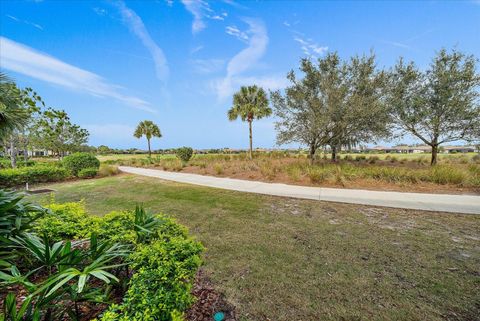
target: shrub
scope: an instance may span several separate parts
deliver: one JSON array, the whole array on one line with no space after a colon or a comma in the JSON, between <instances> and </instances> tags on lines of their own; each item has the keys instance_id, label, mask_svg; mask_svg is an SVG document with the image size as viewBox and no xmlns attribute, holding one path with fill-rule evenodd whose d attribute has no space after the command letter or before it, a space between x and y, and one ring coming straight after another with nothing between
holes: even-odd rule
<instances>
[{"instance_id":1,"label":"shrub","mask_svg":"<svg viewBox=\"0 0 480 321\"><path fill-rule=\"evenodd\" d=\"M118 166L113 165L101 164L99 169L98 172L98 176L102 177L113 176L118 174L119 172Z\"/></svg>"},{"instance_id":2,"label":"shrub","mask_svg":"<svg viewBox=\"0 0 480 321\"><path fill-rule=\"evenodd\" d=\"M97 217L88 215L85 209L85 205L83 201L78 202L72 202L60 204L52 203L44 207L50 210L50 212L36 222L34 229L39 235L45 235L54 241L58 241L64 239L73 239L78 238L80 239L89 237L91 233L98 230L98 221Z\"/></svg>"},{"instance_id":3,"label":"shrub","mask_svg":"<svg viewBox=\"0 0 480 321\"><path fill-rule=\"evenodd\" d=\"M259 167L260 167L260 171L263 176L270 180L273 180L275 177L278 170L279 169L275 166L268 160L269 161L262 162Z\"/></svg>"},{"instance_id":4,"label":"shrub","mask_svg":"<svg viewBox=\"0 0 480 321\"><path fill-rule=\"evenodd\" d=\"M325 169L317 167L309 167L307 170L307 174L309 178L312 183L319 183L323 182L329 178L330 174Z\"/></svg>"},{"instance_id":5,"label":"shrub","mask_svg":"<svg viewBox=\"0 0 480 321\"><path fill-rule=\"evenodd\" d=\"M302 172L301 168L298 166L290 166L288 167L287 168L287 174L293 181L297 181L300 179Z\"/></svg>"},{"instance_id":6,"label":"shrub","mask_svg":"<svg viewBox=\"0 0 480 321\"><path fill-rule=\"evenodd\" d=\"M178 237L172 237L167 243L160 239L148 245L140 245L132 256L133 263L132 268L137 271L132 278L124 302L124 314L135 320L148 320L144 315L151 316L151 320L171 320L171 314L186 310L193 303L194 297L190 292L196 271L202 262L199 256L203 248L199 243L190 238Z\"/></svg>"},{"instance_id":7,"label":"shrub","mask_svg":"<svg viewBox=\"0 0 480 321\"><path fill-rule=\"evenodd\" d=\"M35 161L31 160L28 160L26 161L22 159L23 160L17 160L16 164L18 169L19 168L24 167L33 166L35 165ZM0 169L2 168L6 169L7 168L12 168L10 159L9 159L4 158L0 159Z\"/></svg>"},{"instance_id":8,"label":"shrub","mask_svg":"<svg viewBox=\"0 0 480 321\"><path fill-rule=\"evenodd\" d=\"M476 154L476 155L472 157L472 161L475 163L480 164L480 154Z\"/></svg>"},{"instance_id":9,"label":"shrub","mask_svg":"<svg viewBox=\"0 0 480 321\"><path fill-rule=\"evenodd\" d=\"M217 175L219 175L223 174L224 170L224 169L223 165L219 163L215 163L213 167L214 167L214 170Z\"/></svg>"},{"instance_id":10,"label":"shrub","mask_svg":"<svg viewBox=\"0 0 480 321\"><path fill-rule=\"evenodd\" d=\"M69 174L67 170L61 167L49 165L35 165L37 166L26 167L14 169L4 169L0 170L0 187L13 187L23 185L27 183L34 183L51 182L60 181L68 178Z\"/></svg>"},{"instance_id":11,"label":"shrub","mask_svg":"<svg viewBox=\"0 0 480 321\"><path fill-rule=\"evenodd\" d=\"M357 162L366 160L366 156L364 155L358 155L355 157L355 161L357 161Z\"/></svg>"},{"instance_id":12,"label":"shrub","mask_svg":"<svg viewBox=\"0 0 480 321\"><path fill-rule=\"evenodd\" d=\"M175 154L176 152L176 156L184 163L187 163L191 158L193 154L193 149L190 147L182 147L177 149L176 148Z\"/></svg>"},{"instance_id":13,"label":"shrub","mask_svg":"<svg viewBox=\"0 0 480 321\"><path fill-rule=\"evenodd\" d=\"M447 166L437 165L432 168L431 173L431 181L438 184L453 184L460 185L466 181L466 176L464 172L456 168L451 166Z\"/></svg>"},{"instance_id":14,"label":"shrub","mask_svg":"<svg viewBox=\"0 0 480 321\"><path fill-rule=\"evenodd\" d=\"M98 172L98 168L82 168L78 173L78 177L81 178L92 178L96 176L97 176Z\"/></svg>"},{"instance_id":15,"label":"shrub","mask_svg":"<svg viewBox=\"0 0 480 321\"><path fill-rule=\"evenodd\" d=\"M378 161L379 161L380 158L378 156L374 155L375 156L371 156L368 158L368 162L371 164L372 164L376 163Z\"/></svg>"},{"instance_id":16,"label":"shrub","mask_svg":"<svg viewBox=\"0 0 480 321\"><path fill-rule=\"evenodd\" d=\"M65 157L62 162L64 167L74 176L78 176L78 173L83 169L90 168L94 168L98 169L100 165L100 162L93 154L81 152L80 153L76 153L69 155Z\"/></svg>"}]
</instances>

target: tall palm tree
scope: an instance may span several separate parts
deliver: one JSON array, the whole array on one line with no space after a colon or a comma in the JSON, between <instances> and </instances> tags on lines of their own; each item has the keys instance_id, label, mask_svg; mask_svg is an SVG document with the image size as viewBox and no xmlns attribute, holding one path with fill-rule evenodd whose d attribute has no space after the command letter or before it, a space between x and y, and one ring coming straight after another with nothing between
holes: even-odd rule
<instances>
[{"instance_id":1,"label":"tall palm tree","mask_svg":"<svg viewBox=\"0 0 480 321\"><path fill-rule=\"evenodd\" d=\"M18 129L25 125L29 117L28 111L22 107L21 95L20 91L8 76L0 71L0 140L3 140L16 129Z\"/></svg>"},{"instance_id":2,"label":"tall palm tree","mask_svg":"<svg viewBox=\"0 0 480 321\"><path fill-rule=\"evenodd\" d=\"M151 158L151 150L150 141L152 137L158 137L158 138L162 137L162 135L159 128L156 124L151 121L147 120L146 120L139 123L134 133L134 137L139 138L143 136L147 137L149 155Z\"/></svg>"},{"instance_id":3,"label":"tall palm tree","mask_svg":"<svg viewBox=\"0 0 480 321\"><path fill-rule=\"evenodd\" d=\"M233 95L233 105L228 112L228 117L230 121L233 121L240 117L242 121L247 121L249 125L249 155L252 160L252 123L254 119L259 119L270 116L273 110L269 106L267 95L263 88L255 86L242 86L238 92Z\"/></svg>"}]
</instances>

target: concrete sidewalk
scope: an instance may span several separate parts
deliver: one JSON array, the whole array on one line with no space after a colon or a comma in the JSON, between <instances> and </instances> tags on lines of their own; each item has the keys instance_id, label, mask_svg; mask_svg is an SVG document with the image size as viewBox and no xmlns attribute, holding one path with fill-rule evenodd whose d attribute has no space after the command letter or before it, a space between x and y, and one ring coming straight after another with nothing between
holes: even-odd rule
<instances>
[{"instance_id":1,"label":"concrete sidewalk","mask_svg":"<svg viewBox=\"0 0 480 321\"><path fill-rule=\"evenodd\" d=\"M152 177L178 182L205 186L237 191L270 195L306 199L347 203L369 205L443 212L475 214L480 214L480 196L466 195L431 194L375 191L365 190L311 187L243 180L174 172L169 172L161 170L120 166L119 169L123 172Z\"/></svg>"}]
</instances>

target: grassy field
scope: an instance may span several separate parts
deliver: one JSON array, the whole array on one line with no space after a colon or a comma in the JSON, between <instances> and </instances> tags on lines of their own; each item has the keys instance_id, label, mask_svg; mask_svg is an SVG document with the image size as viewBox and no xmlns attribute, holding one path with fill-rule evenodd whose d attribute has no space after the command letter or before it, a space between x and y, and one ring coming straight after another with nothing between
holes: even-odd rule
<instances>
[{"instance_id":1,"label":"grassy field","mask_svg":"<svg viewBox=\"0 0 480 321\"><path fill-rule=\"evenodd\" d=\"M115 159L104 160L104 163L132 166L157 168L166 170L251 180L303 185L354 188L378 190L408 191L434 193L480 193L480 156L473 154L441 154L438 166L430 167L428 155L424 154L385 155L363 154L343 154L338 162L333 163L325 156L320 155L313 166L304 154L291 154L276 151L271 153L257 153L252 161L244 154L216 154L196 155L187 163L183 163L177 158L172 155L160 155L152 157Z\"/></svg>"},{"instance_id":2,"label":"grassy field","mask_svg":"<svg viewBox=\"0 0 480 321\"><path fill-rule=\"evenodd\" d=\"M207 247L204 269L210 276L215 285L237 308L241 320L309 321L320 320L480 320L480 216L458 215L279 198L227 191L162 181L144 177L121 175L106 178L48 185L55 190L56 202L85 200L87 208L94 215L103 215L112 210L132 209L137 203L143 204L149 211L169 213L183 224ZM31 197L40 202L48 202L49 195Z\"/></svg>"},{"instance_id":3,"label":"grassy field","mask_svg":"<svg viewBox=\"0 0 480 321\"><path fill-rule=\"evenodd\" d=\"M376 153L362 154L354 154L344 153L339 155L343 158L348 157L354 158L359 155L364 155L367 157L376 157L382 160L388 157L396 157L397 159L412 160L424 159L428 161L431 154L425 153L397 154ZM97 155L97 158L101 161L123 160L134 159L147 159L149 154L110 154L108 155ZM461 154L455 153L450 154L448 153L441 153L438 157L440 162L451 159L462 158L471 159L478 153L465 153ZM229 154L199 154L194 157L201 159L205 159L218 157L222 157ZM162 154L152 154L152 158L173 158L176 156L172 154L163 155ZM317 157L322 158L331 156L328 154L319 153ZM307 153L301 153L302 157L306 157ZM259 155L268 153L256 153ZM237 154L230 154L233 155L239 155Z\"/></svg>"}]
</instances>

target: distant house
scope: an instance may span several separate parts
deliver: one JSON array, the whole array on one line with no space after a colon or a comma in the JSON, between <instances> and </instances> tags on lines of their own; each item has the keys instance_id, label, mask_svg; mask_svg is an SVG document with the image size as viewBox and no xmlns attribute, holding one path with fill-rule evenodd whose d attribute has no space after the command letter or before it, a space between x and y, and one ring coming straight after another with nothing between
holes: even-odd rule
<instances>
[{"instance_id":1,"label":"distant house","mask_svg":"<svg viewBox=\"0 0 480 321\"><path fill-rule=\"evenodd\" d=\"M467 145L463 146L443 146L443 150L447 153L461 153L478 152L478 148L472 145Z\"/></svg>"},{"instance_id":2,"label":"distant house","mask_svg":"<svg viewBox=\"0 0 480 321\"><path fill-rule=\"evenodd\" d=\"M406 154L415 153L431 153L432 149L429 145L399 145L391 147L379 146L371 147L366 150L372 152L385 153L402 153ZM472 145L466 145L464 146L441 146L441 151L448 153L460 153L477 152L479 151L477 147Z\"/></svg>"}]
</instances>

